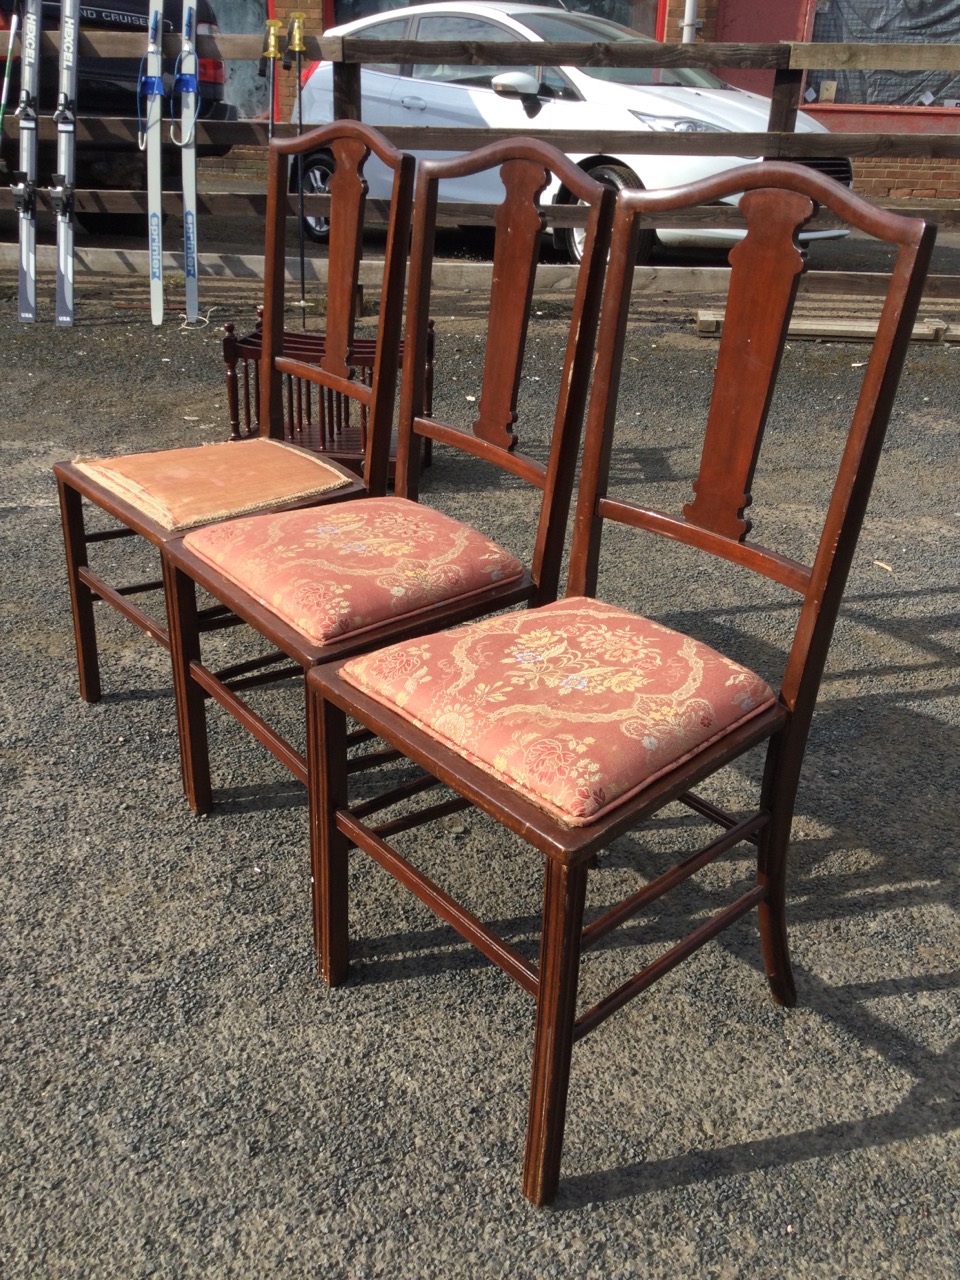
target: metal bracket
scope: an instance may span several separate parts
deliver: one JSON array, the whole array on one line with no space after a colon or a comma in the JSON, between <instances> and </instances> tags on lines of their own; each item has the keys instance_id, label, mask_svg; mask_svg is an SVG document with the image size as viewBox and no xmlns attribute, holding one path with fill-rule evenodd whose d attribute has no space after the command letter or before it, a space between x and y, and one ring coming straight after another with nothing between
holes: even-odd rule
<instances>
[{"instance_id":1,"label":"metal bracket","mask_svg":"<svg viewBox=\"0 0 960 1280\"><path fill-rule=\"evenodd\" d=\"M65 94L61 94L52 117L53 121L59 126L62 132L75 127L76 117L76 105L74 101L67 98Z\"/></svg>"},{"instance_id":2,"label":"metal bracket","mask_svg":"<svg viewBox=\"0 0 960 1280\"><path fill-rule=\"evenodd\" d=\"M26 173L22 171L14 171L11 175L13 182L11 186L16 210L20 214L32 215L36 209L36 188L32 181L28 181Z\"/></svg>"},{"instance_id":3,"label":"metal bracket","mask_svg":"<svg viewBox=\"0 0 960 1280\"><path fill-rule=\"evenodd\" d=\"M58 216L69 216L73 208L74 188L65 182L65 174L53 174L51 181L51 185L48 189L51 205Z\"/></svg>"},{"instance_id":4,"label":"metal bracket","mask_svg":"<svg viewBox=\"0 0 960 1280\"><path fill-rule=\"evenodd\" d=\"M24 90L21 93L15 115L21 121L21 128L36 127L37 119L37 99Z\"/></svg>"}]
</instances>

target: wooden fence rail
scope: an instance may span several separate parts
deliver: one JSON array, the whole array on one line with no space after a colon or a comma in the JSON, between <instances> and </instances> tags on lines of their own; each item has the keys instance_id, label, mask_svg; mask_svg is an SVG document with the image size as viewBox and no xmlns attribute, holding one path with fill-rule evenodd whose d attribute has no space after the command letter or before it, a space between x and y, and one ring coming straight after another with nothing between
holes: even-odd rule
<instances>
[{"instance_id":1,"label":"wooden fence rail","mask_svg":"<svg viewBox=\"0 0 960 1280\"><path fill-rule=\"evenodd\" d=\"M960 134L872 133L794 134L804 71L835 69L960 70L960 45L919 44L851 45L804 43L754 44L663 44L644 40L612 44L373 41L350 37L306 36L307 58L333 61L336 114L361 119L360 65L424 62L484 65L576 65L584 67L758 68L775 70L775 81L767 133L697 134L549 132L550 142L572 153L624 152L627 137L630 150L650 154L761 156L779 159L829 157L909 157L954 160L960 157ZM382 131L400 148L424 150L464 150L495 139L537 134L534 123L519 130L386 128ZM265 121L199 122L196 139L202 145L266 147L268 130ZM76 129L79 143L136 147L137 120L84 116L82 99ZM137 59L143 52L144 34L80 30L80 55ZM222 35L197 38L199 56L256 61L262 52L260 35ZM79 212L127 212L146 207L143 191L84 190L75 193ZM203 195L200 212L249 216L257 198L238 193ZM683 218L696 224L727 225L729 215L712 207L709 214L692 211ZM957 209L915 210L947 226L960 223ZM59 32L42 33L41 55L53 59L59 52ZM465 206L467 213L450 221L485 221L483 206ZM40 140L54 140L57 131L49 116L39 120ZM174 59L180 48L179 35L164 37L164 54ZM12 191L0 187L0 210L13 208ZM325 197L308 197L308 213L325 210ZM13 111L8 111L3 132L15 134L18 127ZM577 221L577 211L557 211L556 222ZM274 133L286 137L295 132L294 125L277 123ZM171 193L164 202L171 212L179 208L179 198ZM6 52L8 33L0 33L0 57ZM670 214L671 226L681 220ZM169 140L169 121L163 125Z\"/></svg>"}]
</instances>

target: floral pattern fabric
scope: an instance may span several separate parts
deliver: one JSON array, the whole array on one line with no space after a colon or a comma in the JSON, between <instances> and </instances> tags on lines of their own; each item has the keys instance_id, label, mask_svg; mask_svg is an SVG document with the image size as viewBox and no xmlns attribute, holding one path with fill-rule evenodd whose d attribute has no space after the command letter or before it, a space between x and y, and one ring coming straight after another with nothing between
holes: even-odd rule
<instances>
[{"instance_id":1,"label":"floral pattern fabric","mask_svg":"<svg viewBox=\"0 0 960 1280\"><path fill-rule=\"evenodd\" d=\"M317 509L251 517L194 531L185 538L183 544L312 642L320 645L391 620L405 619L443 601L459 600L521 576L524 567L514 556L465 524L405 498L364 498Z\"/></svg>"},{"instance_id":2,"label":"floral pattern fabric","mask_svg":"<svg viewBox=\"0 0 960 1280\"><path fill-rule=\"evenodd\" d=\"M169 531L179 531L291 502L311 500L350 482L343 473L317 457L278 441L257 437L248 441L230 442L97 459L77 459L75 467Z\"/></svg>"},{"instance_id":3,"label":"floral pattern fabric","mask_svg":"<svg viewBox=\"0 0 960 1280\"><path fill-rule=\"evenodd\" d=\"M340 670L345 680L401 714L466 759L510 785L568 826L588 825L721 736L772 706L776 694L762 678L699 642L656 623L593 599L570 598L536 609L491 618L356 657Z\"/></svg>"}]
</instances>

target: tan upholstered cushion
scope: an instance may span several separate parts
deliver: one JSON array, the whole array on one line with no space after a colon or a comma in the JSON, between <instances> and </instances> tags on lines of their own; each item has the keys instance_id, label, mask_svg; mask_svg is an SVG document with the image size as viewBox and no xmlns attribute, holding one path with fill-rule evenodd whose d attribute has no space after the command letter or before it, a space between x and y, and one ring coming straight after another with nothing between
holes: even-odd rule
<instances>
[{"instance_id":1,"label":"tan upholstered cushion","mask_svg":"<svg viewBox=\"0 0 960 1280\"><path fill-rule=\"evenodd\" d=\"M773 705L776 695L761 678L705 645L651 621L594 600L572 597L535 610L511 613L388 647L354 659L341 669L344 679L402 714L469 761L490 772L567 825L582 826L594 821L724 734Z\"/></svg>"},{"instance_id":2,"label":"tan upholstered cushion","mask_svg":"<svg viewBox=\"0 0 960 1280\"><path fill-rule=\"evenodd\" d=\"M392 620L405 619L441 601L462 599L522 575L522 566L515 557L467 525L422 505L401 498L360 499L316 509L252 517L194 531L183 540L187 547L312 642L319 644Z\"/></svg>"},{"instance_id":3,"label":"tan upholstered cushion","mask_svg":"<svg viewBox=\"0 0 960 1280\"><path fill-rule=\"evenodd\" d=\"M97 459L77 459L75 467L169 531L177 531L295 501L307 501L350 482L340 472L322 460L275 440L255 439Z\"/></svg>"}]
</instances>

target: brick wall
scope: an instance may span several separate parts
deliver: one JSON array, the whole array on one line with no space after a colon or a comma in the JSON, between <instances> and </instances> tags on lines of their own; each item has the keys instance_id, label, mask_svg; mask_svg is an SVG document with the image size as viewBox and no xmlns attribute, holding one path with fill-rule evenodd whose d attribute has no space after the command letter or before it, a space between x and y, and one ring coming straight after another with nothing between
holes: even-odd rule
<instances>
[{"instance_id":1,"label":"brick wall","mask_svg":"<svg viewBox=\"0 0 960 1280\"><path fill-rule=\"evenodd\" d=\"M854 186L857 191L872 199L917 201L932 200L960 200L960 162L948 159L933 160L906 157L893 159L859 159L854 161Z\"/></svg>"}]
</instances>

